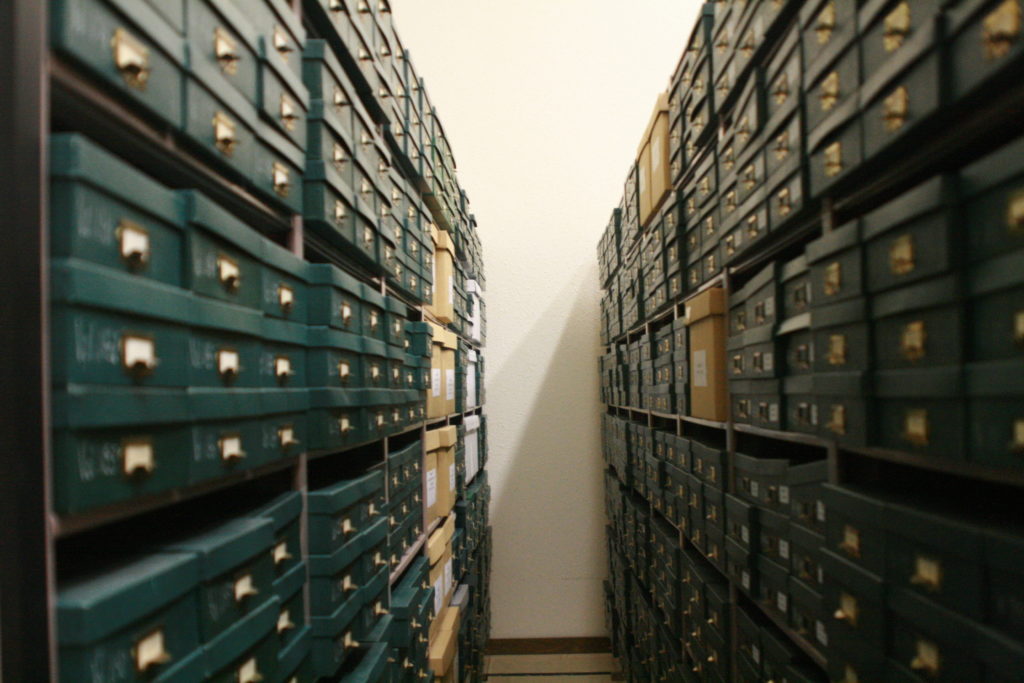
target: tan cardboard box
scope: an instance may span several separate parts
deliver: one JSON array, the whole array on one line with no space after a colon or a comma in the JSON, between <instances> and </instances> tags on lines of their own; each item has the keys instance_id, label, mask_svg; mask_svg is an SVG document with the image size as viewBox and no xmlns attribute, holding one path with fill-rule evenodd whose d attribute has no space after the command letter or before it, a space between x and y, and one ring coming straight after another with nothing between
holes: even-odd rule
<instances>
[{"instance_id":1,"label":"tan cardboard box","mask_svg":"<svg viewBox=\"0 0 1024 683\"><path fill-rule=\"evenodd\" d=\"M445 331L442 365L444 373L444 415L450 415L455 413L456 403L456 350L458 343L458 336L453 332Z\"/></svg>"},{"instance_id":2,"label":"tan cardboard box","mask_svg":"<svg viewBox=\"0 0 1024 683\"><path fill-rule=\"evenodd\" d=\"M439 492L438 515L443 516L448 514L454 507L458 496L456 470L456 453L458 436L457 427L449 426L439 430L440 446L438 453L438 475L440 479L439 490L445 492L443 497Z\"/></svg>"},{"instance_id":3,"label":"tan cardboard box","mask_svg":"<svg viewBox=\"0 0 1024 683\"><path fill-rule=\"evenodd\" d=\"M658 95L656 106L641 141L638 152L638 172L640 179L640 222L642 227L646 227L661 206L672 187L669 154L669 94L665 92Z\"/></svg>"},{"instance_id":4,"label":"tan cardboard box","mask_svg":"<svg viewBox=\"0 0 1024 683\"><path fill-rule=\"evenodd\" d=\"M726 332L724 291L720 286L708 289L685 302L686 319L690 338L690 414L695 417L724 422L728 417L728 404L725 353Z\"/></svg>"},{"instance_id":5,"label":"tan cardboard box","mask_svg":"<svg viewBox=\"0 0 1024 683\"><path fill-rule=\"evenodd\" d=\"M450 323L454 321L454 265L455 249L449 233L432 226L431 234L435 244L433 278L433 302L430 310L437 319L445 323Z\"/></svg>"},{"instance_id":6,"label":"tan cardboard box","mask_svg":"<svg viewBox=\"0 0 1024 683\"><path fill-rule=\"evenodd\" d=\"M437 511L439 506L438 493L438 450L436 446L436 434L433 438L435 448L431 449L432 432L427 431L425 439L427 451L425 457L424 469L426 485L425 503L426 511L425 524L429 526L438 515Z\"/></svg>"},{"instance_id":7,"label":"tan cardboard box","mask_svg":"<svg viewBox=\"0 0 1024 683\"><path fill-rule=\"evenodd\" d=\"M444 676L454 673L458 636L461 620L461 615L458 607L449 607L438 619L439 627L435 637L431 637L428 653L430 666L436 677L443 680Z\"/></svg>"},{"instance_id":8,"label":"tan cardboard box","mask_svg":"<svg viewBox=\"0 0 1024 683\"><path fill-rule=\"evenodd\" d=\"M429 323L432 334L431 378L427 398L427 418L445 417L446 413L446 404L444 396L444 354L445 342L448 332L440 326L433 323Z\"/></svg>"}]
</instances>

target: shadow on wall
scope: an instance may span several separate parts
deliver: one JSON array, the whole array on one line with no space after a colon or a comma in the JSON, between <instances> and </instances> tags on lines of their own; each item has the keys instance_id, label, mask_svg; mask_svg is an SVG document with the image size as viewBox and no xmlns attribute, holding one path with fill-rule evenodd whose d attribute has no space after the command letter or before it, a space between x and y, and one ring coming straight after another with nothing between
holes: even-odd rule
<instances>
[{"instance_id":1,"label":"shadow on wall","mask_svg":"<svg viewBox=\"0 0 1024 683\"><path fill-rule=\"evenodd\" d=\"M606 571L603 501L603 464L600 449L600 409L597 365L599 350L599 319L596 263L581 268L525 332L516 337L522 340L488 383L489 420L490 440L508 445L494 450L491 469L498 473L491 513L495 532L493 584L494 637L576 637L605 635L602 584Z\"/></svg>"}]
</instances>

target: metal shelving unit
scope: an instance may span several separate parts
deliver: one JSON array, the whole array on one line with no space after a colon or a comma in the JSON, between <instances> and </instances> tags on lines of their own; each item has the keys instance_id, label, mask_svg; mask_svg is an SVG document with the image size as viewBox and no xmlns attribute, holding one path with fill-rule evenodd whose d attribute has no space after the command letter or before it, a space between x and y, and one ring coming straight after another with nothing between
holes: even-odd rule
<instances>
[{"instance_id":1,"label":"metal shelving unit","mask_svg":"<svg viewBox=\"0 0 1024 683\"><path fill-rule=\"evenodd\" d=\"M4 297L0 373L5 389L0 404L5 426L0 432L0 519L17 533L0 534L0 679L17 681L57 679L56 603L56 568L62 560L59 544L82 534L104 533L107 527L195 501L202 496L274 477L287 477L293 491L307 491L309 463L352 450L305 452L224 477L72 515L60 516L51 507L51 462L49 352L48 142L51 129L80 131L104 142L104 146L169 187L199 189L246 223L299 256L310 255L329 261L405 303L413 312L412 319L428 320L426 308L394 289L375 271L336 256L336 252L304 231L301 216L290 215L251 193L229 169L210 160L180 133L160 123L129 102L113 95L77 66L51 51L47 35L48 3L35 0L9 0L0 5L0 22L10 37L0 49L0 100L6 104L0 128L11 145L0 165L0 176L9 201L0 233L0 266L9 296ZM387 468L390 441L419 431L421 444L427 427L446 425L484 411L482 406L463 413L417 423L387 437L352 446L359 450L379 443L380 451L371 467ZM423 551L432 528L424 529L389 576L391 586ZM308 555L306 505L301 517L303 555ZM290 0L298 15L318 3ZM379 124L386 121L382 109L369 108ZM305 606L309 620L308 581ZM482 346L466 339L474 350Z\"/></svg>"}]
</instances>

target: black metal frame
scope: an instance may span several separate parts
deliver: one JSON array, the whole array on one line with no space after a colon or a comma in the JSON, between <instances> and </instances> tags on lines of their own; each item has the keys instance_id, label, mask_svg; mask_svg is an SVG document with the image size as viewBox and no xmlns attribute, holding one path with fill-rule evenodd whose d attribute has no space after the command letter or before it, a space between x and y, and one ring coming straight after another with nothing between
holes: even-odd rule
<instances>
[{"instance_id":1,"label":"black metal frame","mask_svg":"<svg viewBox=\"0 0 1024 683\"><path fill-rule=\"evenodd\" d=\"M0 27L7 38L0 45L0 140L6 141L6 153L0 161L0 187L4 188L5 209L0 215L0 277L5 295L0 303L0 413L5 417L0 432L0 522L5 528L0 534L0 678L11 681L51 680L55 671L55 625L51 623L54 571L51 553L49 459L50 455L48 293L48 233L46 185L49 100L47 70L47 7L36 0L7 0L0 4Z\"/></svg>"}]
</instances>

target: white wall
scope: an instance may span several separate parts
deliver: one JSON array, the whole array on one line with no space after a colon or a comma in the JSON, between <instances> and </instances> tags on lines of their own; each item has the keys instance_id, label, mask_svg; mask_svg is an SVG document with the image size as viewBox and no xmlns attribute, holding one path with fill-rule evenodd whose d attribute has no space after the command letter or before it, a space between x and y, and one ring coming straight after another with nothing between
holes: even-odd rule
<instances>
[{"instance_id":1,"label":"white wall","mask_svg":"<svg viewBox=\"0 0 1024 683\"><path fill-rule=\"evenodd\" d=\"M487 275L488 335L486 383L494 537L492 638L519 638L592 636L605 634L601 582L606 575L598 370L599 288L595 246L622 193L623 182L659 92L665 89L701 3L683 0L391 0L398 31L440 115L457 161L460 184L466 189L479 222Z\"/></svg>"}]
</instances>

